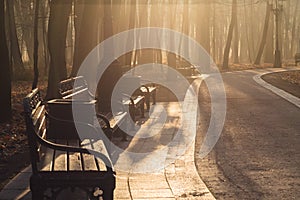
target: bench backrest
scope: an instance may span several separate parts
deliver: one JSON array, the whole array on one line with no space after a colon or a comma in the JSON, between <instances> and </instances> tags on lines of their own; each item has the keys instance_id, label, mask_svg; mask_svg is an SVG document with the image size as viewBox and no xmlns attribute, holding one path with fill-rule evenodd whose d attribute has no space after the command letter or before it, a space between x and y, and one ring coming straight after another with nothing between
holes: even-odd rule
<instances>
[{"instance_id":1,"label":"bench backrest","mask_svg":"<svg viewBox=\"0 0 300 200\"><path fill-rule=\"evenodd\" d=\"M60 95L62 99L70 99L75 98L83 100L89 100L93 98L88 88L88 84L87 83L83 76L79 76L75 77L72 77L68 79L61 81L58 86ZM76 81L76 85L75 87L75 83Z\"/></svg>"},{"instance_id":2,"label":"bench backrest","mask_svg":"<svg viewBox=\"0 0 300 200\"><path fill-rule=\"evenodd\" d=\"M38 137L45 139L46 137L46 117L45 113L46 113L45 107L42 103L42 99L39 90L36 88L29 94L24 98L23 103L25 115L26 125L26 129L28 140L30 150L32 169L33 169L33 173L37 173L38 169L37 164L41 159L42 154L41 151L41 146L38 141Z\"/></svg>"}]
</instances>

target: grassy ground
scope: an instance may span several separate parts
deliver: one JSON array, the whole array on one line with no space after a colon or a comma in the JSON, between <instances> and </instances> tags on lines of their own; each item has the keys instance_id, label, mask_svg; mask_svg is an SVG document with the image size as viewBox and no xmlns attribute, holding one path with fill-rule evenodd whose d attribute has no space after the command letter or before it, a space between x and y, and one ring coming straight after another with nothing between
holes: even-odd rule
<instances>
[{"instance_id":1,"label":"grassy ground","mask_svg":"<svg viewBox=\"0 0 300 200\"><path fill-rule=\"evenodd\" d=\"M287 72L279 74L279 76L282 80L287 81L293 84L295 84L299 86L300 86L300 71L294 71L292 72Z\"/></svg>"}]
</instances>

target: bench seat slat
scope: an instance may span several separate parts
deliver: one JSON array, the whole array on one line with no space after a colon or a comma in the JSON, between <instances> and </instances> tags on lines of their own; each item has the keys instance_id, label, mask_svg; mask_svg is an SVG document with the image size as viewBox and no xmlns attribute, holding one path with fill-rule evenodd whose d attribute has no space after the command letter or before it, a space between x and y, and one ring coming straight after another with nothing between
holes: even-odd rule
<instances>
[{"instance_id":1,"label":"bench seat slat","mask_svg":"<svg viewBox=\"0 0 300 200\"><path fill-rule=\"evenodd\" d=\"M56 150L58 151L55 151L54 159L53 160L53 171L67 171L67 152L63 151ZM59 144L61 144L65 145L68 143L64 140L56 140L55 142Z\"/></svg>"},{"instance_id":2,"label":"bench seat slat","mask_svg":"<svg viewBox=\"0 0 300 200\"><path fill-rule=\"evenodd\" d=\"M84 167L86 171L95 170L100 171L100 168L97 159L92 155L90 155L84 154L83 157L85 165L85 167ZM96 147L94 146L98 147L98 149L94 149L101 152L102 152L104 146L103 141L97 141L102 144L95 145L93 140L89 139L84 139L81 144L84 148L93 149ZM100 147L101 145L101 149Z\"/></svg>"},{"instance_id":3,"label":"bench seat slat","mask_svg":"<svg viewBox=\"0 0 300 200\"><path fill-rule=\"evenodd\" d=\"M39 169L42 171L52 171L53 169L53 157L55 154L55 150L47 148L48 147L42 147L41 150L43 155L40 157L42 158L40 163L39 164Z\"/></svg>"},{"instance_id":4,"label":"bench seat slat","mask_svg":"<svg viewBox=\"0 0 300 200\"><path fill-rule=\"evenodd\" d=\"M69 167L68 171L73 170L81 171L83 168L81 160L81 154L79 153L69 153L68 160L69 163ZM67 144L70 146L80 147L79 146L79 141L77 140L68 140Z\"/></svg>"},{"instance_id":5,"label":"bench seat slat","mask_svg":"<svg viewBox=\"0 0 300 200\"><path fill-rule=\"evenodd\" d=\"M125 122L127 113L125 112L121 112L123 113L119 113L114 116L114 118L112 115L109 121L112 129L114 130L123 123Z\"/></svg>"},{"instance_id":6,"label":"bench seat slat","mask_svg":"<svg viewBox=\"0 0 300 200\"><path fill-rule=\"evenodd\" d=\"M83 88L83 89L75 91L76 92L72 91L73 92L68 95L64 96L63 95L63 99L68 99L72 98L76 96L76 99L80 99L80 95L82 98L85 98L85 95L81 94L88 91L88 88Z\"/></svg>"},{"instance_id":7,"label":"bench seat slat","mask_svg":"<svg viewBox=\"0 0 300 200\"><path fill-rule=\"evenodd\" d=\"M95 150L104 154L104 155L108 155L108 153L105 146L104 142L101 140L86 139L81 143L82 145L82 147ZM106 170L107 170L105 165L100 159L96 158L95 160L94 158L96 168L101 171Z\"/></svg>"}]
</instances>

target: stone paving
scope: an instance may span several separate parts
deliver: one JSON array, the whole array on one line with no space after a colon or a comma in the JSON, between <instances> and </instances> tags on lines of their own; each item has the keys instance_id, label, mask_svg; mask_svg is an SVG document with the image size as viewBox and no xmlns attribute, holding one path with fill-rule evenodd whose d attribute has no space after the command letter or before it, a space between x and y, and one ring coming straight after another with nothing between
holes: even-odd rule
<instances>
[{"instance_id":1,"label":"stone paving","mask_svg":"<svg viewBox=\"0 0 300 200\"><path fill-rule=\"evenodd\" d=\"M194 161L194 145L196 133L197 110L194 102L198 99L193 99L193 94L187 94L183 102L177 102L159 103L151 108L150 114L146 118L139 121L134 130L130 131L127 141L121 141L121 138L116 138L112 140L118 147L124 151L118 154L118 158L115 162L115 167L117 171L116 187L114 195L116 200L161 199L165 200L172 199L215 199L198 175ZM31 170L29 166L15 177L0 193L0 200L11 199L31 199L31 196L28 184ZM180 109L183 104L185 109Z\"/></svg>"}]
</instances>

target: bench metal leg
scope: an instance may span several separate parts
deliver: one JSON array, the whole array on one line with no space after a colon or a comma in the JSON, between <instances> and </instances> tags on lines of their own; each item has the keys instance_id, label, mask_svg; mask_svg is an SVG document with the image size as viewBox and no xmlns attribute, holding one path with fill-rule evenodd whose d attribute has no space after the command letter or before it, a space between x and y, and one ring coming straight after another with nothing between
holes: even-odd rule
<instances>
[{"instance_id":1,"label":"bench metal leg","mask_svg":"<svg viewBox=\"0 0 300 200\"><path fill-rule=\"evenodd\" d=\"M149 112L150 108L150 95L148 92L145 96L146 108L147 112Z\"/></svg>"},{"instance_id":2,"label":"bench metal leg","mask_svg":"<svg viewBox=\"0 0 300 200\"><path fill-rule=\"evenodd\" d=\"M114 195L113 197L113 191L105 191L103 194L103 200L113 200Z\"/></svg>"},{"instance_id":3,"label":"bench metal leg","mask_svg":"<svg viewBox=\"0 0 300 200\"><path fill-rule=\"evenodd\" d=\"M156 103L156 90L154 90L152 95L153 105L157 104Z\"/></svg>"},{"instance_id":4,"label":"bench metal leg","mask_svg":"<svg viewBox=\"0 0 300 200\"><path fill-rule=\"evenodd\" d=\"M143 100L140 105L141 117L144 118L145 117L144 114L145 111L144 108L145 101Z\"/></svg>"},{"instance_id":5,"label":"bench metal leg","mask_svg":"<svg viewBox=\"0 0 300 200\"><path fill-rule=\"evenodd\" d=\"M135 106L133 105L129 105L129 113L132 120L133 121L135 122Z\"/></svg>"}]
</instances>

